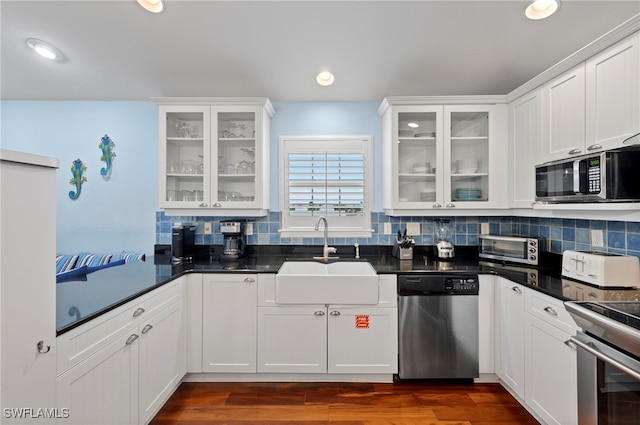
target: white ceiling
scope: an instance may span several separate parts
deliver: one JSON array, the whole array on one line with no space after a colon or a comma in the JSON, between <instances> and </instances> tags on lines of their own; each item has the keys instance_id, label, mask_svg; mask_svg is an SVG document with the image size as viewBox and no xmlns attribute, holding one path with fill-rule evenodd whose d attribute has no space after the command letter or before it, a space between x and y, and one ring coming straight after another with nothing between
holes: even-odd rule
<instances>
[{"instance_id":1,"label":"white ceiling","mask_svg":"<svg viewBox=\"0 0 640 425\"><path fill-rule=\"evenodd\" d=\"M527 1L514 0L498 1L329 1L268 1L165 0L165 12L156 15L145 11L133 0L54 1L5 0L0 3L1 35L1 99L50 100L139 100L167 96L266 96L276 101L379 100L386 96L419 95L504 95L640 12L640 1L564 1L558 13L543 21L530 21L523 16ZM48 62L27 49L25 40L31 37L43 39L63 50L64 62ZM335 85L323 88L315 83L315 73L326 68L335 72Z\"/></svg>"}]
</instances>

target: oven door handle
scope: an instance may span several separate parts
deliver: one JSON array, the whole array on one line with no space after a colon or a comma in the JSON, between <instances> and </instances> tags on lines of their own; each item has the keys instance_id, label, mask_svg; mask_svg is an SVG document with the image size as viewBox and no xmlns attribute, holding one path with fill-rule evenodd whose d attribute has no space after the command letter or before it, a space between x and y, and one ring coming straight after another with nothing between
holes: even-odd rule
<instances>
[{"instance_id":1,"label":"oven door handle","mask_svg":"<svg viewBox=\"0 0 640 425\"><path fill-rule=\"evenodd\" d=\"M609 364L617 368L631 376L640 381L640 373L617 360L610 357L598 350L593 344L588 342L586 343L581 341L577 339L572 336L569 340L574 343L574 344L588 352L604 362Z\"/></svg>"}]
</instances>

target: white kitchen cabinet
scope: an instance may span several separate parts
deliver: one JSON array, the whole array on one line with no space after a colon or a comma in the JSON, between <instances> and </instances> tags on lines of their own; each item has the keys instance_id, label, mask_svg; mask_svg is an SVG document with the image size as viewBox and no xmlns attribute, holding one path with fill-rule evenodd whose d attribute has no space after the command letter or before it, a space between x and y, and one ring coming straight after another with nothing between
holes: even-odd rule
<instances>
[{"instance_id":1,"label":"white kitchen cabinet","mask_svg":"<svg viewBox=\"0 0 640 425\"><path fill-rule=\"evenodd\" d=\"M56 343L55 312L56 180L57 159L50 158L4 150L0 150L0 191L2 195L0 206L0 250L2 254L0 272L0 335L1 383L2 423L25 423L25 419L17 419L4 409L43 408L53 409L55 404ZM35 418L31 423L43 421ZM38 348L39 341L42 347Z\"/></svg>"},{"instance_id":2,"label":"white kitchen cabinet","mask_svg":"<svg viewBox=\"0 0 640 425\"><path fill-rule=\"evenodd\" d=\"M640 132L640 31L617 43L586 61L586 145L591 146L600 145L603 150L622 146L622 141L631 136Z\"/></svg>"},{"instance_id":3,"label":"white kitchen cabinet","mask_svg":"<svg viewBox=\"0 0 640 425\"><path fill-rule=\"evenodd\" d=\"M280 306L275 303L275 279L260 279L260 296L258 312L258 372L289 373L381 374L392 374L397 372L397 324L396 275L380 275L379 303L375 306L322 305L300 306L292 305Z\"/></svg>"},{"instance_id":4,"label":"white kitchen cabinet","mask_svg":"<svg viewBox=\"0 0 640 425\"><path fill-rule=\"evenodd\" d=\"M587 149L594 150L593 146L585 147L585 67L582 63L543 85L543 132L542 136L543 148L541 155L542 162L565 158L574 155L580 155L586 153Z\"/></svg>"},{"instance_id":5,"label":"white kitchen cabinet","mask_svg":"<svg viewBox=\"0 0 640 425\"><path fill-rule=\"evenodd\" d=\"M525 403L548 424L565 425L577 425L577 368L576 349L565 343L575 331L575 324L560 301L539 293L531 291L526 294L525 341Z\"/></svg>"},{"instance_id":6,"label":"white kitchen cabinet","mask_svg":"<svg viewBox=\"0 0 640 425\"><path fill-rule=\"evenodd\" d=\"M68 409L70 415L60 423L79 425L129 425L138 423L138 356L139 344L135 341L139 336L137 327L133 327L126 332L122 334L115 340L79 365L66 372L55 380L57 389L57 406Z\"/></svg>"},{"instance_id":7,"label":"white kitchen cabinet","mask_svg":"<svg viewBox=\"0 0 640 425\"><path fill-rule=\"evenodd\" d=\"M542 109L542 89L538 88L509 103L509 156L508 160L509 172L509 206L513 208L531 208L535 199L535 166L540 162L540 144Z\"/></svg>"},{"instance_id":8,"label":"white kitchen cabinet","mask_svg":"<svg viewBox=\"0 0 640 425\"><path fill-rule=\"evenodd\" d=\"M140 328L140 333L138 354L139 390L138 402L139 424L147 423L156 414L178 386L186 372L186 339L183 299L179 299L154 316L144 321Z\"/></svg>"},{"instance_id":9,"label":"white kitchen cabinet","mask_svg":"<svg viewBox=\"0 0 640 425\"><path fill-rule=\"evenodd\" d=\"M494 363L495 359L495 317L494 307L495 309L494 295L495 277L492 275L479 275L479 293L478 297L479 315L478 322L479 326L479 374L495 374L495 369Z\"/></svg>"},{"instance_id":10,"label":"white kitchen cabinet","mask_svg":"<svg viewBox=\"0 0 640 425\"><path fill-rule=\"evenodd\" d=\"M406 98L386 98L379 109L383 122L383 206L386 213L393 215L423 215L424 210L505 208L507 198L506 171L506 104L456 105L435 105L425 101L409 105Z\"/></svg>"},{"instance_id":11,"label":"white kitchen cabinet","mask_svg":"<svg viewBox=\"0 0 640 425\"><path fill-rule=\"evenodd\" d=\"M97 325L91 321L60 336L58 343L63 353L67 353L74 362L62 361L63 370L54 381L56 388L56 407L68 409L68 417L61 419L61 423L88 425L93 424L135 424L148 422L175 390L186 372L186 335L182 291L182 280L178 279L144 296L99 317ZM121 327L123 315L134 318L125 326ZM70 333L72 338L62 338Z\"/></svg>"},{"instance_id":12,"label":"white kitchen cabinet","mask_svg":"<svg viewBox=\"0 0 640 425\"><path fill-rule=\"evenodd\" d=\"M499 354L497 366L497 373L502 382L512 390L520 399L524 401L525 389L525 337L524 333L525 323L525 291L529 291L522 286L501 277L496 277L496 326Z\"/></svg>"},{"instance_id":13,"label":"white kitchen cabinet","mask_svg":"<svg viewBox=\"0 0 640 425\"><path fill-rule=\"evenodd\" d=\"M256 373L257 301L257 274L204 274L203 279L202 290L202 372Z\"/></svg>"},{"instance_id":14,"label":"white kitchen cabinet","mask_svg":"<svg viewBox=\"0 0 640 425\"><path fill-rule=\"evenodd\" d=\"M187 373L202 373L202 358L203 352L202 348L203 336L202 332L203 326L203 274L197 273L191 273L186 275L185 295L186 301L186 322L187 326L186 330L187 342Z\"/></svg>"},{"instance_id":15,"label":"white kitchen cabinet","mask_svg":"<svg viewBox=\"0 0 640 425\"><path fill-rule=\"evenodd\" d=\"M160 207L165 209L166 215L189 215L212 216L216 215L259 216L267 214L269 199L269 123L275 111L267 98L156 98L159 108L159 136L160 140L159 157L159 191Z\"/></svg>"}]
</instances>

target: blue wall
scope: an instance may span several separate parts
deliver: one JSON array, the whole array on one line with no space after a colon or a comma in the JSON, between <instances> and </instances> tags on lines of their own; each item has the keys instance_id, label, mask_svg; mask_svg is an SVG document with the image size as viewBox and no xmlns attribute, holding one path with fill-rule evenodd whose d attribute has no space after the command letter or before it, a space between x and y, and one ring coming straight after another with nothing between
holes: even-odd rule
<instances>
[{"instance_id":1,"label":"blue wall","mask_svg":"<svg viewBox=\"0 0 640 425\"><path fill-rule=\"evenodd\" d=\"M118 253L123 250L152 254L154 243L169 243L171 224L180 221L214 222L214 230L219 229L220 217L168 217L158 210L158 120L157 105L149 101L134 102L72 101L2 101L1 106L0 147L58 158L61 164L58 174L57 235L59 253L90 251L98 253ZM379 102L274 102L276 113L271 123L271 171L272 175L271 212L267 217L255 218L255 234L248 239L250 244L321 244L320 238L280 238L278 231L280 221L278 179L279 172L278 137L282 135L373 135L374 170L381 170L381 121L377 113ZM493 234L517 233L543 237L548 240L550 251L560 253L566 249L594 249L589 244L589 229L603 229L606 251L640 256L640 222L504 217L450 217L455 231L454 242L459 245L475 245L481 222L488 222ZM394 232L405 227L407 222L421 222L422 234L416 237L418 245L433 243L433 217L387 217L382 212L381 173L377 172L374 181L374 211L372 215L372 225L376 232L371 239L335 238L330 243L339 245L357 242L361 244L392 245L394 236L381 234L382 223L390 221ZM114 169L110 180L103 179L98 172L104 163L99 160L101 153L97 146L105 133L116 143ZM87 167L86 175L88 179L78 200L71 200L67 193L74 188L69 183L71 162L77 158L81 158ZM219 232L213 235L197 234L197 242L202 244L221 243ZM18 223L18 225L38 225L38 223Z\"/></svg>"},{"instance_id":2,"label":"blue wall","mask_svg":"<svg viewBox=\"0 0 640 425\"><path fill-rule=\"evenodd\" d=\"M0 144L2 148L58 158L61 163L57 175L57 252L63 254L85 251L100 253L118 253L123 250L152 253L156 235L154 218L158 203L158 117L157 106L151 102L23 101L3 101L1 113L2 123ZM114 141L116 155L110 180L105 180L99 173L105 162L100 161L101 152L98 146L105 133ZM72 201L67 194L75 187L69 184L72 162L79 157L87 167L85 175L88 181L83 185L80 197ZM15 223L22 226L38 226L38 223Z\"/></svg>"}]
</instances>

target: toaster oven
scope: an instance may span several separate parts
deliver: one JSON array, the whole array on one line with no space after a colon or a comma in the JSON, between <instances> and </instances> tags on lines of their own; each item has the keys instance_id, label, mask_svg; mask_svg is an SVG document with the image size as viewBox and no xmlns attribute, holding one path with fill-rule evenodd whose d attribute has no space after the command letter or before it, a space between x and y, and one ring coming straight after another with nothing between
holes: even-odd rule
<instances>
[{"instance_id":1,"label":"toaster oven","mask_svg":"<svg viewBox=\"0 0 640 425\"><path fill-rule=\"evenodd\" d=\"M541 247L541 240L537 238L518 236L484 235L479 235L479 257L487 259L517 263L532 265L538 265L539 257L539 251Z\"/></svg>"}]
</instances>

